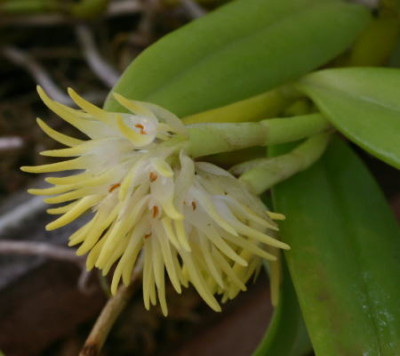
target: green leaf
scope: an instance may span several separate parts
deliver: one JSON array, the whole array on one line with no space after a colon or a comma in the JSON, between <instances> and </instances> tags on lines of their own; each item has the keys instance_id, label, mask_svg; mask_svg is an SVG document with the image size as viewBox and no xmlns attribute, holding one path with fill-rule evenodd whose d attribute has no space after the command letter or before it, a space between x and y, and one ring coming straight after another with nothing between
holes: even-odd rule
<instances>
[{"instance_id":1,"label":"green leaf","mask_svg":"<svg viewBox=\"0 0 400 356\"><path fill-rule=\"evenodd\" d=\"M274 312L273 317L264 338L252 356L300 356L309 354L312 350L310 342L298 303L296 294L289 274L285 263L283 261L283 272L279 303Z\"/></svg>"},{"instance_id":2,"label":"green leaf","mask_svg":"<svg viewBox=\"0 0 400 356\"><path fill-rule=\"evenodd\" d=\"M345 50L353 41L369 20L370 14L364 7L335 0L239 0L228 4L205 16L164 37L142 53L127 69L113 90L129 98L157 103L181 117L224 105L256 95L301 76L327 62ZM105 107L109 110L123 110L110 95Z\"/></svg>"},{"instance_id":3,"label":"green leaf","mask_svg":"<svg viewBox=\"0 0 400 356\"><path fill-rule=\"evenodd\" d=\"M343 69L333 69L325 70L308 75L300 82L299 87L313 99L319 108L336 127L341 132L364 149L394 167L400 168L400 90L400 70L385 68L347 68Z\"/></svg>"},{"instance_id":4,"label":"green leaf","mask_svg":"<svg viewBox=\"0 0 400 356\"><path fill-rule=\"evenodd\" d=\"M329 148L324 157L310 169L278 185L273 191L275 210L286 214L287 220L281 224L281 238L293 248L286 253L289 268L310 337L317 355L327 356L348 355L396 355L400 349L400 233L395 220L379 188L361 161L343 142L336 140ZM282 153L285 149L276 147L273 154Z\"/></svg>"}]
</instances>

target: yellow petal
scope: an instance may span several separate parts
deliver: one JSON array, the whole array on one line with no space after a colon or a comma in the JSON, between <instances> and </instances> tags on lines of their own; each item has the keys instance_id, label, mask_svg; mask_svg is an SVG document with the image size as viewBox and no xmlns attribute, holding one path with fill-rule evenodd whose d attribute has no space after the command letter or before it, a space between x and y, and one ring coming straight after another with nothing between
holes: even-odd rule
<instances>
[{"instance_id":1,"label":"yellow petal","mask_svg":"<svg viewBox=\"0 0 400 356\"><path fill-rule=\"evenodd\" d=\"M181 256L190 276L190 280L200 295L203 299L213 310L217 311L221 311L221 308L217 301L211 293L207 284L204 280L198 269L195 265L191 256L186 252L182 250Z\"/></svg>"},{"instance_id":2,"label":"yellow petal","mask_svg":"<svg viewBox=\"0 0 400 356\"><path fill-rule=\"evenodd\" d=\"M70 148L47 150L41 152L39 153L43 156L52 157L70 157L79 156L86 152L84 151L80 145Z\"/></svg>"},{"instance_id":3,"label":"yellow petal","mask_svg":"<svg viewBox=\"0 0 400 356\"><path fill-rule=\"evenodd\" d=\"M284 214L268 211L266 212L271 219L276 220L284 220L286 219L285 215L282 215Z\"/></svg>"},{"instance_id":4,"label":"yellow petal","mask_svg":"<svg viewBox=\"0 0 400 356\"><path fill-rule=\"evenodd\" d=\"M74 207L76 205L80 202L79 201L75 201L73 202L60 207L54 208L50 208L46 210L47 213L51 215L56 215L63 214Z\"/></svg>"},{"instance_id":5,"label":"yellow petal","mask_svg":"<svg viewBox=\"0 0 400 356\"><path fill-rule=\"evenodd\" d=\"M83 111L73 109L52 100L47 96L40 87L38 90L40 96L43 101L48 107L51 110L59 116L65 121L76 128L89 137L92 138L104 137L108 129L109 132L112 128L86 113L82 112Z\"/></svg>"},{"instance_id":6,"label":"yellow petal","mask_svg":"<svg viewBox=\"0 0 400 356\"><path fill-rule=\"evenodd\" d=\"M100 108L86 100L77 94L72 88L68 88L67 90L69 95L76 104L85 111L93 116L93 118L98 119L108 124L112 123L112 119L110 113Z\"/></svg>"},{"instance_id":7,"label":"yellow petal","mask_svg":"<svg viewBox=\"0 0 400 356\"><path fill-rule=\"evenodd\" d=\"M59 228L66 225L75 220L92 207L100 200L99 196L87 196L82 199L75 205L63 215L54 221L46 225L46 230L49 231Z\"/></svg>"},{"instance_id":8,"label":"yellow petal","mask_svg":"<svg viewBox=\"0 0 400 356\"><path fill-rule=\"evenodd\" d=\"M44 132L51 138L56 141L60 143L70 147L78 145L84 141L74 138L73 138L64 134L60 133L49 126L43 121L39 118L37 118L37 122L39 126L42 130Z\"/></svg>"},{"instance_id":9,"label":"yellow petal","mask_svg":"<svg viewBox=\"0 0 400 356\"><path fill-rule=\"evenodd\" d=\"M107 263L113 253L116 248L121 242L121 240L128 240L133 238L126 235L132 228L132 222L129 215L121 219L120 219L113 224L112 228L110 228L107 237L107 239L99 256L98 261L98 267ZM139 230L135 229L133 234L137 235Z\"/></svg>"},{"instance_id":10,"label":"yellow petal","mask_svg":"<svg viewBox=\"0 0 400 356\"><path fill-rule=\"evenodd\" d=\"M96 225L92 224L92 229L88 229L83 242L81 246L77 249L76 254L79 256L83 255L90 251L95 245L99 240L100 237L103 230L101 227L99 229ZM105 239L106 237L107 236L102 237Z\"/></svg>"},{"instance_id":11,"label":"yellow petal","mask_svg":"<svg viewBox=\"0 0 400 356\"><path fill-rule=\"evenodd\" d=\"M176 230L176 235L180 244L186 251L191 252L191 248L188 241L187 236L184 225L184 222L180 220L175 220L174 222L175 232Z\"/></svg>"},{"instance_id":12,"label":"yellow petal","mask_svg":"<svg viewBox=\"0 0 400 356\"><path fill-rule=\"evenodd\" d=\"M134 241L126 239L121 245L119 245L115 254L109 262L108 260L105 266L104 265L103 274L107 273L110 268L115 261L117 256L122 256L116 267L114 272L112 281L111 290L115 293L117 290L120 283L121 277L122 277L125 286L130 285L134 265L136 261L137 256L140 251L142 243L141 245L138 240Z\"/></svg>"},{"instance_id":13,"label":"yellow petal","mask_svg":"<svg viewBox=\"0 0 400 356\"><path fill-rule=\"evenodd\" d=\"M122 182L119 190L118 197L121 201L125 199L132 185L132 182L137 174L139 173L142 167L142 161L138 160L132 167L126 175Z\"/></svg>"},{"instance_id":14,"label":"yellow petal","mask_svg":"<svg viewBox=\"0 0 400 356\"><path fill-rule=\"evenodd\" d=\"M178 276L176 268L176 263L174 262L174 258L171 249L171 247L167 240L162 237L164 236L159 236L162 238L158 238L158 239L165 264L167 272L172 284L176 291L180 294L182 290L180 285ZM153 238L155 237L150 237Z\"/></svg>"},{"instance_id":15,"label":"yellow petal","mask_svg":"<svg viewBox=\"0 0 400 356\"><path fill-rule=\"evenodd\" d=\"M88 179L87 178L93 177L91 176L93 175L87 172L83 172L85 173L81 173L63 177L46 177L45 180L47 182L56 185L64 185L75 184L83 181Z\"/></svg>"},{"instance_id":16,"label":"yellow petal","mask_svg":"<svg viewBox=\"0 0 400 356\"><path fill-rule=\"evenodd\" d=\"M225 239L238 246L246 250L267 260L271 261L275 261L276 257L260 248L256 242L249 240L243 237L239 238L233 236L226 233L222 235Z\"/></svg>"},{"instance_id":17,"label":"yellow petal","mask_svg":"<svg viewBox=\"0 0 400 356\"><path fill-rule=\"evenodd\" d=\"M152 252L149 246L146 246L144 250L144 255L143 278L143 298L145 307L148 311L150 307L150 302L152 298L152 295L155 295L155 287L153 270L152 265Z\"/></svg>"},{"instance_id":18,"label":"yellow petal","mask_svg":"<svg viewBox=\"0 0 400 356\"><path fill-rule=\"evenodd\" d=\"M163 176L168 178L173 177L174 173L170 166L164 159L158 158L152 158L151 161L151 163L158 173Z\"/></svg>"},{"instance_id":19,"label":"yellow petal","mask_svg":"<svg viewBox=\"0 0 400 356\"><path fill-rule=\"evenodd\" d=\"M289 245L275 238L263 233L251 228L244 224L240 223L236 225L238 231L242 234L246 236L251 237L268 245L271 246L287 250L291 249Z\"/></svg>"},{"instance_id":20,"label":"yellow petal","mask_svg":"<svg viewBox=\"0 0 400 356\"><path fill-rule=\"evenodd\" d=\"M76 110L70 108L66 106L56 102L49 98L42 88L38 85L37 90L40 97L47 107L67 122L78 129L85 133L86 133L87 129L86 122L87 120L82 119L82 114Z\"/></svg>"},{"instance_id":21,"label":"yellow petal","mask_svg":"<svg viewBox=\"0 0 400 356\"><path fill-rule=\"evenodd\" d=\"M174 220L182 220L184 219L184 215L183 215L176 209L172 199L173 199L172 195L170 198L163 202L162 203L162 207L164 211L168 217Z\"/></svg>"},{"instance_id":22,"label":"yellow petal","mask_svg":"<svg viewBox=\"0 0 400 356\"><path fill-rule=\"evenodd\" d=\"M165 287L164 264L163 257L162 255L156 239L153 239L150 241L153 252L152 254L153 256L152 260L154 277L157 289L158 298L160 302L161 309L164 316L167 316L168 311L165 294Z\"/></svg>"},{"instance_id":23,"label":"yellow petal","mask_svg":"<svg viewBox=\"0 0 400 356\"><path fill-rule=\"evenodd\" d=\"M247 262L236 253L235 252L218 234L218 232L215 232L217 233L211 235L207 235L207 238L225 255L234 261L243 266L247 266Z\"/></svg>"},{"instance_id":24,"label":"yellow petal","mask_svg":"<svg viewBox=\"0 0 400 356\"><path fill-rule=\"evenodd\" d=\"M138 102L127 99L121 95L117 93L113 93L113 95L117 102L133 113L136 114L147 117L155 118L155 115L148 109L144 106L139 103L141 102Z\"/></svg>"},{"instance_id":25,"label":"yellow petal","mask_svg":"<svg viewBox=\"0 0 400 356\"><path fill-rule=\"evenodd\" d=\"M136 242L132 242L132 247L129 251L130 255L126 258L127 262L123 270L122 277L124 285L127 286L130 282L132 277L132 273L138 256L140 252L142 247L142 243ZM128 246L128 250L131 247L129 246Z\"/></svg>"},{"instance_id":26,"label":"yellow petal","mask_svg":"<svg viewBox=\"0 0 400 356\"><path fill-rule=\"evenodd\" d=\"M179 251L179 244L176 236L173 230L171 218L165 217L161 219L161 222L167 237L168 237L169 241L174 245L175 249L176 247Z\"/></svg>"},{"instance_id":27,"label":"yellow petal","mask_svg":"<svg viewBox=\"0 0 400 356\"><path fill-rule=\"evenodd\" d=\"M46 188L32 188L27 190L29 194L36 195L45 195L43 196L50 195L54 195L64 193L73 189L74 189L74 186L73 186L67 185L69 186L58 186Z\"/></svg>"},{"instance_id":28,"label":"yellow petal","mask_svg":"<svg viewBox=\"0 0 400 356\"><path fill-rule=\"evenodd\" d=\"M222 288L224 288L224 285L220 271L220 270L216 265L212 256L210 252L210 246L206 239L200 237L199 239L201 252L204 258L206 264L212 276L218 285Z\"/></svg>"},{"instance_id":29,"label":"yellow petal","mask_svg":"<svg viewBox=\"0 0 400 356\"><path fill-rule=\"evenodd\" d=\"M97 243L90 251L90 252L87 257L86 262L86 267L88 271L89 271L94 268L99 252L100 253L102 246L104 242L104 239L102 239L97 242Z\"/></svg>"},{"instance_id":30,"label":"yellow petal","mask_svg":"<svg viewBox=\"0 0 400 356\"><path fill-rule=\"evenodd\" d=\"M277 225L274 222L266 220L266 218L264 218L258 215L252 210L237 201L230 199L229 198L228 203L233 209L237 210L239 214L238 216L243 216L244 219L248 219L254 222L272 230L278 231L279 229Z\"/></svg>"},{"instance_id":31,"label":"yellow petal","mask_svg":"<svg viewBox=\"0 0 400 356\"><path fill-rule=\"evenodd\" d=\"M70 192L53 197L44 199L44 203L45 202L49 204L56 204L78 199L92 194L92 190L88 188L82 188Z\"/></svg>"},{"instance_id":32,"label":"yellow petal","mask_svg":"<svg viewBox=\"0 0 400 356\"><path fill-rule=\"evenodd\" d=\"M75 159L60 162L42 165L36 166L24 166L20 168L22 171L30 173L43 173L58 172L68 170L84 169L84 163L81 158L77 158Z\"/></svg>"},{"instance_id":33,"label":"yellow petal","mask_svg":"<svg viewBox=\"0 0 400 356\"><path fill-rule=\"evenodd\" d=\"M113 266L117 261L121 259L121 258L125 252L129 241L126 239L121 241L119 245L115 247L109 259L104 262L103 264L99 263L98 258L95 264L95 266L102 270L102 272L103 276L107 275ZM104 243L102 245L104 248ZM121 270L121 274L122 276L122 272Z\"/></svg>"},{"instance_id":34,"label":"yellow petal","mask_svg":"<svg viewBox=\"0 0 400 356\"><path fill-rule=\"evenodd\" d=\"M86 234L90 229L93 224L93 220L89 222L81 227L72 234L69 238L68 246L74 246L84 241Z\"/></svg>"},{"instance_id":35,"label":"yellow petal","mask_svg":"<svg viewBox=\"0 0 400 356\"><path fill-rule=\"evenodd\" d=\"M202 206L206 213L222 228L228 232L235 236L239 236L236 230L224 219L219 215L214 205L211 200L206 197L206 195L202 194L202 192L195 190L194 193L195 198L197 199Z\"/></svg>"},{"instance_id":36,"label":"yellow petal","mask_svg":"<svg viewBox=\"0 0 400 356\"><path fill-rule=\"evenodd\" d=\"M235 284L240 290L244 291L247 289L245 284L240 280L238 276L233 270L229 264L221 254L215 249L213 251L214 258L215 260L221 268L222 270L227 276L230 282Z\"/></svg>"}]
</instances>

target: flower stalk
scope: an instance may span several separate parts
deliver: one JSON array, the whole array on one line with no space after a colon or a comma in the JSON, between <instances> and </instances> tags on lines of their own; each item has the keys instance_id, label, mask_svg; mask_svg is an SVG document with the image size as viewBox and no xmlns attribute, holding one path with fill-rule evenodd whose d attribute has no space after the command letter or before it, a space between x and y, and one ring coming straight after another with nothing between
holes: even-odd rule
<instances>
[{"instance_id":1,"label":"flower stalk","mask_svg":"<svg viewBox=\"0 0 400 356\"><path fill-rule=\"evenodd\" d=\"M271 158L265 158L249 161L238 165L231 168L231 172L236 175L240 175L240 180L246 183L253 193L259 195L276 184L308 168L321 157L328 145L331 133L321 133L310 138L287 154Z\"/></svg>"},{"instance_id":2,"label":"flower stalk","mask_svg":"<svg viewBox=\"0 0 400 356\"><path fill-rule=\"evenodd\" d=\"M126 307L137 288L136 283L131 283L129 286L120 288L117 294L109 299L95 323L80 352L79 356L98 356L114 324L121 313ZM132 282L135 282L138 276L137 270L132 277Z\"/></svg>"},{"instance_id":3,"label":"flower stalk","mask_svg":"<svg viewBox=\"0 0 400 356\"><path fill-rule=\"evenodd\" d=\"M187 126L189 137L189 142L188 153L193 157L197 157L238 150L250 147L272 145L296 141L329 130L331 127L328 121L320 114L310 114L287 118L281 118L269 119L258 122L234 123L211 123L195 124Z\"/></svg>"}]
</instances>

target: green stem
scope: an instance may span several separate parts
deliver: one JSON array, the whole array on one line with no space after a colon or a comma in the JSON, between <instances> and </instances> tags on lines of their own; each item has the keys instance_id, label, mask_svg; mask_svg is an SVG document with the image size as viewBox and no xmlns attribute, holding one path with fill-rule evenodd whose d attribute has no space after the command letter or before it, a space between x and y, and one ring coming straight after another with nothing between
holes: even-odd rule
<instances>
[{"instance_id":1,"label":"green stem","mask_svg":"<svg viewBox=\"0 0 400 356\"><path fill-rule=\"evenodd\" d=\"M323 133L314 136L298 146L292 152L277 157L271 158L260 159L243 163L232 168L231 171L235 174L245 172L240 176L240 180L246 183L255 194L260 194L270 188L274 185L308 168L320 158L328 145L330 137L330 133Z\"/></svg>"},{"instance_id":2,"label":"green stem","mask_svg":"<svg viewBox=\"0 0 400 356\"><path fill-rule=\"evenodd\" d=\"M188 152L192 157L196 157L225 152L233 151L248 147L265 145L268 129L259 122L255 123L224 123L196 124L187 127L189 134L189 145Z\"/></svg>"},{"instance_id":3,"label":"green stem","mask_svg":"<svg viewBox=\"0 0 400 356\"><path fill-rule=\"evenodd\" d=\"M323 117L320 113L304 115L283 119L271 119L260 122L268 127L268 135L266 144L272 145L296 141L330 129L332 128L328 120Z\"/></svg>"},{"instance_id":4,"label":"green stem","mask_svg":"<svg viewBox=\"0 0 400 356\"><path fill-rule=\"evenodd\" d=\"M188 153L193 157L205 156L213 154L238 150L250 147L268 145L296 141L316 134L329 129L331 124L320 114L311 114L289 118L270 119L259 122L233 123L214 123L189 125L187 128L189 133L189 143Z\"/></svg>"},{"instance_id":5,"label":"green stem","mask_svg":"<svg viewBox=\"0 0 400 356\"><path fill-rule=\"evenodd\" d=\"M100 356L101 350L112 327L121 313L128 304L131 298L137 289L137 287L134 281L138 277L138 273L135 273L132 278L133 280L129 286L120 287L116 295L108 300L85 342L80 352L79 356Z\"/></svg>"}]
</instances>

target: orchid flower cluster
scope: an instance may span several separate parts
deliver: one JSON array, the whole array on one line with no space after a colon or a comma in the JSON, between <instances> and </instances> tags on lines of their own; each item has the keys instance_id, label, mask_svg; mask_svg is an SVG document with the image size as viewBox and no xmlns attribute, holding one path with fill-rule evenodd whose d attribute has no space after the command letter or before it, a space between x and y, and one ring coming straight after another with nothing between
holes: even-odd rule
<instances>
[{"instance_id":1,"label":"orchid flower cluster","mask_svg":"<svg viewBox=\"0 0 400 356\"><path fill-rule=\"evenodd\" d=\"M47 226L48 230L58 229L88 212L92 218L69 237L69 246L79 245L77 255L87 254L87 269L98 268L106 275L112 271L111 292L115 294L120 284L129 285L134 271L142 272L144 304L146 308L159 302L164 315L168 312L166 298L166 275L178 294L191 283L212 310L220 311L220 304L214 295L220 295L223 302L234 297L242 290L246 290L246 282L260 269L263 260L276 261L279 249L289 249L288 245L276 238L277 225L273 220L274 214L267 211L260 199L249 191L245 185L225 170L211 163L196 161L187 154L190 142L186 127L174 114L156 105L129 100L115 93L114 98L126 109L127 113L108 112L95 106L69 89L69 94L80 109L74 109L51 100L42 89L38 88L39 95L49 109L87 136L87 140L76 139L56 131L38 118L38 124L46 134L68 148L45 151L41 155L71 159L33 167L21 167L25 172L40 173L71 171L67 176L45 178L53 187L42 189L31 189L29 193L48 196L44 201L50 204L64 204L47 210L49 214L61 215Z\"/></svg>"}]
</instances>

